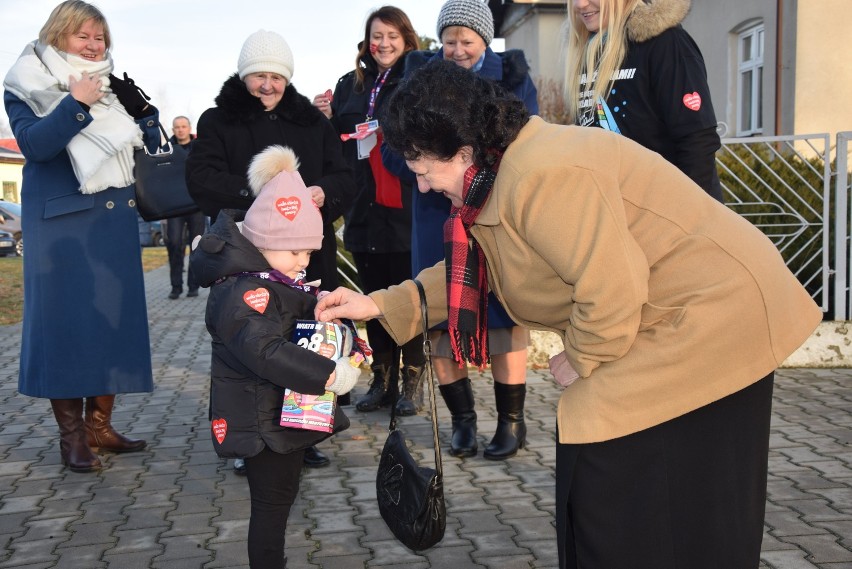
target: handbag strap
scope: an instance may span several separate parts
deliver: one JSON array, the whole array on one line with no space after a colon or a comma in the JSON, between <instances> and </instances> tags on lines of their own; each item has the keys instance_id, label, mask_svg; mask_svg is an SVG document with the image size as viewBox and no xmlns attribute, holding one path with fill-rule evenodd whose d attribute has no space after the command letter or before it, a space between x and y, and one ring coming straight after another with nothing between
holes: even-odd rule
<instances>
[{"instance_id":1,"label":"handbag strap","mask_svg":"<svg viewBox=\"0 0 852 569\"><path fill-rule=\"evenodd\" d=\"M161 134L161 138L155 153L152 153L148 151L146 146L143 145L145 154L150 155L169 155L173 153L173 146L164 127L161 122L158 121L158 126Z\"/></svg>"},{"instance_id":2,"label":"handbag strap","mask_svg":"<svg viewBox=\"0 0 852 569\"><path fill-rule=\"evenodd\" d=\"M428 386L432 428L436 471L438 480L442 480L442 463L438 431L436 397L435 393L433 367L431 358L432 348L428 333L429 329L426 296L422 283L416 279L412 279L419 292L423 331L423 349L425 357L424 373L426 374L425 381ZM391 405L391 418L388 431L396 430L396 405Z\"/></svg>"}]
</instances>

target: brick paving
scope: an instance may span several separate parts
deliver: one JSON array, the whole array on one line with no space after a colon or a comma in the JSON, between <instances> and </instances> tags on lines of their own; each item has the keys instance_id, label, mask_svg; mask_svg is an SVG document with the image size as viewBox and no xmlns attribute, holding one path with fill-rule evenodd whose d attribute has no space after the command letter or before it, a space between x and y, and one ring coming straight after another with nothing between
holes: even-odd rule
<instances>
[{"instance_id":1,"label":"brick paving","mask_svg":"<svg viewBox=\"0 0 852 569\"><path fill-rule=\"evenodd\" d=\"M126 455L101 455L105 467L99 473L75 474L60 467L57 429L47 400L22 397L16 391L21 325L0 328L0 568L247 569L245 546L249 509L247 483L213 452L207 423L209 344L203 321L206 290L197 298L168 299L168 273L165 267L146 274L155 379L154 393L118 396L113 421L121 431L149 440L147 451ZM287 551L290 569L347 569L365 567L420 569L442 568L549 569L557 567L554 526L554 416L559 391L543 370L528 372L528 447L507 462L454 458L443 452L448 521L444 542L420 555L411 552L395 541L376 512L374 477L388 418L386 410L366 414L347 408L353 427L319 445L332 459L330 467L304 471L300 494L287 527ZM766 522L760 569L852 569L852 369L787 369L778 371L773 414ZM479 416L480 448L484 447L496 424L490 375L472 374ZM418 457L431 462L431 431L426 415L400 419ZM449 445L449 414L439 400L442 444ZM366 391L366 374L353 396Z\"/></svg>"}]
</instances>

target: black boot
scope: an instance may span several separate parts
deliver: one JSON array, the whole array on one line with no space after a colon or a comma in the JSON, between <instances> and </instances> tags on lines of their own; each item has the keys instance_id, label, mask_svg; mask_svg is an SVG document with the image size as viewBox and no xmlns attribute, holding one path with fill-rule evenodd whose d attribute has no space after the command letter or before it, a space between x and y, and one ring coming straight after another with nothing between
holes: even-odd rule
<instances>
[{"instance_id":1,"label":"black boot","mask_svg":"<svg viewBox=\"0 0 852 569\"><path fill-rule=\"evenodd\" d=\"M74 472L87 472L101 468L102 464L99 459L92 451L88 444L83 415L83 398L76 399L50 399L51 406L60 431L60 441L61 463Z\"/></svg>"},{"instance_id":2,"label":"black boot","mask_svg":"<svg viewBox=\"0 0 852 569\"><path fill-rule=\"evenodd\" d=\"M400 416L409 416L417 414L422 409L423 403L423 392L422 388L424 377L424 366L405 366L402 388L402 393L396 404L396 413Z\"/></svg>"},{"instance_id":3,"label":"black boot","mask_svg":"<svg viewBox=\"0 0 852 569\"><path fill-rule=\"evenodd\" d=\"M473 392L469 378L465 377L450 384L438 386L452 417L452 434L450 455L458 457L469 457L477 455L476 426L477 415L474 409L475 404Z\"/></svg>"},{"instance_id":4,"label":"black boot","mask_svg":"<svg viewBox=\"0 0 852 569\"><path fill-rule=\"evenodd\" d=\"M493 438L484 451L484 458L492 460L501 460L515 456L519 448L523 448L526 442L526 427L524 419L524 405L526 388L525 384L512 385L502 384L494 381L495 400L498 417L497 429Z\"/></svg>"},{"instance_id":5,"label":"black boot","mask_svg":"<svg viewBox=\"0 0 852 569\"><path fill-rule=\"evenodd\" d=\"M367 393L356 402L356 410L364 412L370 412L393 403L395 398L396 390L392 388L391 382L396 383L396 374L393 374L393 366L386 364L373 364L372 369L374 376L370 383L370 387Z\"/></svg>"}]
</instances>

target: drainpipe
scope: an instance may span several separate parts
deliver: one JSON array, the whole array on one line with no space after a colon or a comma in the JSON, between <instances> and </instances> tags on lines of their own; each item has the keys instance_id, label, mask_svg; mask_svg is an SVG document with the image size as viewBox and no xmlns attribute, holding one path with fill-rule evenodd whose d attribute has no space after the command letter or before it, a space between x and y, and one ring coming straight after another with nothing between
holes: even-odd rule
<instances>
[{"instance_id":1,"label":"drainpipe","mask_svg":"<svg viewBox=\"0 0 852 569\"><path fill-rule=\"evenodd\" d=\"M775 48L776 54L775 85L775 135L777 136L782 134L781 122L782 118L782 42L783 18L783 0L776 0L776 44Z\"/></svg>"}]
</instances>

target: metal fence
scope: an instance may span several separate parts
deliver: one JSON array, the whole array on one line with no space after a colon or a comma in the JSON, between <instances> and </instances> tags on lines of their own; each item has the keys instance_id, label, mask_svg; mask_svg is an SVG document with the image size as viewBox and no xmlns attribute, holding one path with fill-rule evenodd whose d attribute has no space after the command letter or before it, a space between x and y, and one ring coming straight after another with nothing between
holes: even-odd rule
<instances>
[{"instance_id":1,"label":"metal fence","mask_svg":"<svg viewBox=\"0 0 852 569\"><path fill-rule=\"evenodd\" d=\"M852 229L852 176L849 172L852 148L852 132L839 132L833 148L829 134L724 139L716 158L726 204L758 227L775 243L788 265L824 311L836 320L849 320L852 316L852 292L850 288L852 261L852 245L849 240Z\"/></svg>"}]
</instances>

